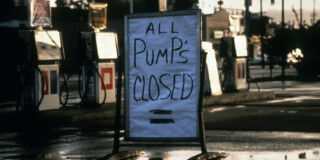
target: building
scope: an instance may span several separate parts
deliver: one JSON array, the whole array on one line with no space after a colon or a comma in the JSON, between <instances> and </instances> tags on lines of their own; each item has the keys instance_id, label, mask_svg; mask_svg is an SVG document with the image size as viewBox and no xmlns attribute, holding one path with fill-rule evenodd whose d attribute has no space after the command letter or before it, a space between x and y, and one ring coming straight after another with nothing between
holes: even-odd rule
<instances>
[{"instance_id":1,"label":"building","mask_svg":"<svg viewBox=\"0 0 320 160\"><path fill-rule=\"evenodd\" d=\"M206 27L204 39L205 40L213 43L213 46L215 50L219 50L220 40L223 36L232 34L235 35L235 34L239 35L244 33L244 22L243 24L244 10L242 9L224 8L220 8L216 7L215 9L214 7L214 14L206 16Z\"/></svg>"}]
</instances>

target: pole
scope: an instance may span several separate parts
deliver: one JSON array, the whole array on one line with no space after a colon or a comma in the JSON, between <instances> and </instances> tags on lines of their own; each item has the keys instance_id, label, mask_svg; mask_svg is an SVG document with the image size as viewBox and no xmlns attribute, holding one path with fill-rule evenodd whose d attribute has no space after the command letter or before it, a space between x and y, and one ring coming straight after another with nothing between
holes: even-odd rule
<instances>
[{"instance_id":1,"label":"pole","mask_svg":"<svg viewBox=\"0 0 320 160\"><path fill-rule=\"evenodd\" d=\"M285 49L281 49L283 50L281 51L282 53L282 78L284 81L285 71L285 64L286 58L285 60L286 56L284 52L283 54L284 50ZM282 0L282 16L281 14L282 19L281 34L283 35L284 30L285 26L284 19L284 0ZM281 47L283 48L285 46Z\"/></svg>"},{"instance_id":2,"label":"pole","mask_svg":"<svg viewBox=\"0 0 320 160\"><path fill-rule=\"evenodd\" d=\"M130 13L132 14L134 10L133 8L134 8L133 2L134 3L133 1L135 0L129 0L130 6Z\"/></svg>"},{"instance_id":3,"label":"pole","mask_svg":"<svg viewBox=\"0 0 320 160\"><path fill-rule=\"evenodd\" d=\"M114 136L113 153L114 154L119 153L120 143L120 134L121 116L121 99L122 81L123 63L123 57L121 54L118 58L118 71L117 88L117 92L116 107L115 118L114 133L115 131Z\"/></svg>"},{"instance_id":4,"label":"pole","mask_svg":"<svg viewBox=\"0 0 320 160\"><path fill-rule=\"evenodd\" d=\"M245 33L248 39L249 39L249 33L250 29L249 28L250 24L249 23L250 17L249 13L250 15L249 6L249 0L245 0Z\"/></svg>"},{"instance_id":5,"label":"pole","mask_svg":"<svg viewBox=\"0 0 320 160\"><path fill-rule=\"evenodd\" d=\"M302 28L302 27L303 23L302 25L303 20L302 13L302 0L300 0L300 28Z\"/></svg>"},{"instance_id":6,"label":"pole","mask_svg":"<svg viewBox=\"0 0 320 160\"><path fill-rule=\"evenodd\" d=\"M200 88L200 93L198 105L198 110L199 128L199 132L201 147L201 152L202 154L206 154L209 152L207 152L205 136L205 128L203 114L202 108L203 109L202 105L203 105L204 87L204 80L206 65L206 59L207 53L203 51L202 52L202 63L200 75L200 81L201 79Z\"/></svg>"},{"instance_id":7,"label":"pole","mask_svg":"<svg viewBox=\"0 0 320 160\"><path fill-rule=\"evenodd\" d=\"M314 5L313 18L313 24L317 23L315 21L315 15L316 15L315 11L315 7L316 3L315 5L315 0L314 1Z\"/></svg>"},{"instance_id":8,"label":"pole","mask_svg":"<svg viewBox=\"0 0 320 160\"><path fill-rule=\"evenodd\" d=\"M262 0L260 0L260 22L261 24L260 29L261 27L260 36L261 48L262 62L262 67L264 70L265 66L264 52L263 50L263 30L262 32L263 26L263 13Z\"/></svg>"},{"instance_id":9,"label":"pole","mask_svg":"<svg viewBox=\"0 0 320 160\"><path fill-rule=\"evenodd\" d=\"M207 27L207 19L206 21L207 16L203 14L202 15L202 40L205 41L207 40L207 29L206 31Z\"/></svg>"},{"instance_id":10,"label":"pole","mask_svg":"<svg viewBox=\"0 0 320 160\"><path fill-rule=\"evenodd\" d=\"M282 0L282 6L281 19L281 26L283 30L284 28L284 24L285 26L284 19L285 21L284 16L284 0Z\"/></svg>"}]
</instances>

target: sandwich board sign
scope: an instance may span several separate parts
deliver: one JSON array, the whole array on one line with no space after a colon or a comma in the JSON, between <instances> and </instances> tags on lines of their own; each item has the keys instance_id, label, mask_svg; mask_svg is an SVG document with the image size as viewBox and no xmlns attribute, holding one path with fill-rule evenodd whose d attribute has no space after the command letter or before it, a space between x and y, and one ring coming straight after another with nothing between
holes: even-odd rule
<instances>
[{"instance_id":1,"label":"sandwich board sign","mask_svg":"<svg viewBox=\"0 0 320 160\"><path fill-rule=\"evenodd\" d=\"M199 128L199 118L198 113L200 89L200 50L201 46L200 41L200 10L191 10L187 11L182 11L140 14L131 14L125 16L125 106L125 139L136 141L196 141L200 139Z\"/></svg>"}]
</instances>

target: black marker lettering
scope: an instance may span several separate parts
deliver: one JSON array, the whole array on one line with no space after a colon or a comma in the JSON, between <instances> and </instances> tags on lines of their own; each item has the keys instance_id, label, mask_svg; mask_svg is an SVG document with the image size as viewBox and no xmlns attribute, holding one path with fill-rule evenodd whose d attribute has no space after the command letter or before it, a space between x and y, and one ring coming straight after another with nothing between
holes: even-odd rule
<instances>
[{"instance_id":1,"label":"black marker lettering","mask_svg":"<svg viewBox=\"0 0 320 160\"><path fill-rule=\"evenodd\" d=\"M143 83L142 96L142 100L144 101L148 101L148 100L144 98L145 84L145 77L143 75Z\"/></svg>"},{"instance_id":2,"label":"black marker lettering","mask_svg":"<svg viewBox=\"0 0 320 160\"><path fill-rule=\"evenodd\" d=\"M154 75L151 75L149 82L149 95L150 99L154 101L158 99L160 95L160 89L157 81ZM155 83L155 85L157 88L156 92L157 94L156 98L153 98L151 94L152 92L152 88L151 90L152 86L151 88L152 80L153 79Z\"/></svg>"},{"instance_id":3,"label":"black marker lettering","mask_svg":"<svg viewBox=\"0 0 320 160\"><path fill-rule=\"evenodd\" d=\"M139 54L145 51L146 47L146 43L144 42L145 41L139 38L135 38L134 41L134 67L136 67L136 61L137 57L136 59L137 54ZM137 52L137 41L138 41L142 42L143 48L143 49Z\"/></svg>"},{"instance_id":4,"label":"black marker lettering","mask_svg":"<svg viewBox=\"0 0 320 160\"><path fill-rule=\"evenodd\" d=\"M134 99L135 101L139 101L142 99L137 99L136 94L136 89L137 81L138 79L141 84L141 79L138 75L135 80L134 85L133 91L134 93Z\"/></svg>"},{"instance_id":5,"label":"black marker lettering","mask_svg":"<svg viewBox=\"0 0 320 160\"><path fill-rule=\"evenodd\" d=\"M190 50L183 50L179 52L179 56L185 59L184 61L176 61L179 63L187 63L188 61L188 59L186 57L182 56L182 53L187 52Z\"/></svg>"},{"instance_id":6,"label":"black marker lettering","mask_svg":"<svg viewBox=\"0 0 320 160\"><path fill-rule=\"evenodd\" d=\"M174 51L176 51L182 48L183 42L180 38L176 37L173 37L172 40L172 45L171 60L171 65L173 63L174 53ZM178 47L175 48L175 42L176 38L180 43L178 46Z\"/></svg>"},{"instance_id":7,"label":"black marker lettering","mask_svg":"<svg viewBox=\"0 0 320 160\"><path fill-rule=\"evenodd\" d=\"M163 87L165 87L169 92L167 96L167 97L162 98L164 97L160 98L161 99L165 99L169 98L171 94L171 90L168 86L163 83L162 78L166 76L169 76L170 78L170 74L163 74L159 77L159 81Z\"/></svg>"},{"instance_id":8,"label":"black marker lettering","mask_svg":"<svg viewBox=\"0 0 320 160\"><path fill-rule=\"evenodd\" d=\"M173 85L172 90L171 99L176 100L178 100L172 96L174 96L174 90L176 89L180 89L174 85L176 85L176 78L177 76L181 76L181 74L174 74L173 79Z\"/></svg>"},{"instance_id":9,"label":"black marker lettering","mask_svg":"<svg viewBox=\"0 0 320 160\"><path fill-rule=\"evenodd\" d=\"M192 77L188 74L183 74L183 82L182 89L181 100L183 100L189 98L193 90L193 81ZM187 96L184 96L185 85L186 81L186 76L188 76L191 82L190 86L190 90Z\"/></svg>"},{"instance_id":10,"label":"black marker lettering","mask_svg":"<svg viewBox=\"0 0 320 160\"><path fill-rule=\"evenodd\" d=\"M158 27L159 25L158 32L159 34L166 33L168 32L161 32L161 23L159 23Z\"/></svg>"},{"instance_id":11,"label":"black marker lettering","mask_svg":"<svg viewBox=\"0 0 320 160\"><path fill-rule=\"evenodd\" d=\"M157 64L159 59L160 54L162 58L163 57L165 56L166 60L166 63L168 63L168 58L167 49L163 50L165 51L163 53L161 49L159 49L159 51L157 55L157 58L155 64Z\"/></svg>"},{"instance_id":12,"label":"black marker lettering","mask_svg":"<svg viewBox=\"0 0 320 160\"><path fill-rule=\"evenodd\" d=\"M174 31L174 22L172 22L171 27L171 33L180 33L176 31Z\"/></svg>"},{"instance_id":13,"label":"black marker lettering","mask_svg":"<svg viewBox=\"0 0 320 160\"><path fill-rule=\"evenodd\" d=\"M152 22L150 22L148 26L145 34L147 35L149 31L152 31L153 35L154 33L154 26Z\"/></svg>"},{"instance_id":14,"label":"black marker lettering","mask_svg":"<svg viewBox=\"0 0 320 160\"><path fill-rule=\"evenodd\" d=\"M149 52L147 49L146 54L146 63L150 66L153 64L154 60L154 50L152 50L152 55L151 62L149 62Z\"/></svg>"}]
</instances>

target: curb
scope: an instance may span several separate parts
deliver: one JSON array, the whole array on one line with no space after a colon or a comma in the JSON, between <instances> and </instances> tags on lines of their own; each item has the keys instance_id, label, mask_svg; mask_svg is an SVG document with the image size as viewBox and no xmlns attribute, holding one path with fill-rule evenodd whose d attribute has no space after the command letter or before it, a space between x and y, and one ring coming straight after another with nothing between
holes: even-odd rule
<instances>
[{"instance_id":1,"label":"curb","mask_svg":"<svg viewBox=\"0 0 320 160\"><path fill-rule=\"evenodd\" d=\"M263 100L275 99L275 92L273 91L251 91L249 92L239 92L235 94L233 93L225 93L222 95L216 96L204 97L203 101L203 105L205 106L216 105L228 105L241 103L246 102L250 102L254 101Z\"/></svg>"}]
</instances>

